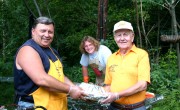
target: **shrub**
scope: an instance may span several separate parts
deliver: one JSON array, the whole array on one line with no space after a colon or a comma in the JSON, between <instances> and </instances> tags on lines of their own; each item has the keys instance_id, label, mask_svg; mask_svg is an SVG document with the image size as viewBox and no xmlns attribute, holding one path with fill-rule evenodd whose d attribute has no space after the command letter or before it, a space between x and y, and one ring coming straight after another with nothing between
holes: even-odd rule
<instances>
[{"instance_id":1,"label":"shrub","mask_svg":"<svg viewBox=\"0 0 180 110\"><path fill-rule=\"evenodd\" d=\"M68 78L74 82L80 83L84 81L83 80L82 70L81 66L74 66L72 67L65 67L64 69L64 73ZM95 75L91 68L88 68L88 74L90 79L89 80L89 81L94 83L95 81Z\"/></svg>"},{"instance_id":2,"label":"shrub","mask_svg":"<svg viewBox=\"0 0 180 110\"><path fill-rule=\"evenodd\" d=\"M168 51L168 53L161 57L159 61L160 61L159 64L154 64L152 63L151 65L153 69L151 73L151 84L148 89L148 90L153 92L156 94L160 94L164 96L164 99L155 105L154 108L157 108L157 110L160 110L160 108L164 110L172 110L173 107L173 110L178 110L180 101L180 90L179 92L180 86L180 79L178 78L177 77L177 60L176 53L173 51Z\"/></svg>"}]
</instances>

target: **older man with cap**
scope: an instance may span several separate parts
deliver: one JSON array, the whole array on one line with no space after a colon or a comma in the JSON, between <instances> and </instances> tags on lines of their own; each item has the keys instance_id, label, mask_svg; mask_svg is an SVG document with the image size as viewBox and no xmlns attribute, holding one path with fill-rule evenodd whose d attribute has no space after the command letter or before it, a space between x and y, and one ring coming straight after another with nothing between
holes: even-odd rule
<instances>
[{"instance_id":1,"label":"older man with cap","mask_svg":"<svg viewBox=\"0 0 180 110\"><path fill-rule=\"evenodd\" d=\"M150 83L150 70L149 57L147 52L146 51L135 46L134 42L133 44L134 38L134 33L132 25L129 22L125 21L120 21L114 25L114 31L113 29L114 39L119 48L119 50L111 55L108 59L106 69L105 84L107 85L106 88L109 94L107 98L101 101L101 103L111 103L108 109L109 110L120 110L118 109L127 110L146 110L145 105L144 107L145 95L148 83Z\"/></svg>"}]
</instances>

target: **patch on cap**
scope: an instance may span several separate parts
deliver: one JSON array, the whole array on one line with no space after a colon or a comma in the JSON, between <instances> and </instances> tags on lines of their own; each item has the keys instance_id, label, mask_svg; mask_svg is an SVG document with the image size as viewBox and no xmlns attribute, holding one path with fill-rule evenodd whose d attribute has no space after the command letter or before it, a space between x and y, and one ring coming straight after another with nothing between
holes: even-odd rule
<instances>
[{"instance_id":1,"label":"patch on cap","mask_svg":"<svg viewBox=\"0 0 180 110\"><path fill-rule=\"evenodd\" d=\"M120 21L119 24L121 26L125 25L127 23L124 21Z\"/></svg>"}]
</instances>

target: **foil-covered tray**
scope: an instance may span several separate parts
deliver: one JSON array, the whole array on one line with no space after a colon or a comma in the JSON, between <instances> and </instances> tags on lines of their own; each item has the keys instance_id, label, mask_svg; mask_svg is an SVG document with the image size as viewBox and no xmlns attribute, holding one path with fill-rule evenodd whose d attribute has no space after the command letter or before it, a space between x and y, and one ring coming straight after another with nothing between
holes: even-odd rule
<instances>
[{"instance_id":1,"label":"foil-covered tray","mask_svg":"<svg viewBox=\"0 0 180 110\"><path fill-rule=\"evenodd\" d=\"M81 83L77 86L81 87L88 96L85 96L84 98L89 100L96 101L102 100L106 98L107 98L107 94L102 86L100 86L90 83L85 83L83 82Z\"/></svg>"}]
</instances>

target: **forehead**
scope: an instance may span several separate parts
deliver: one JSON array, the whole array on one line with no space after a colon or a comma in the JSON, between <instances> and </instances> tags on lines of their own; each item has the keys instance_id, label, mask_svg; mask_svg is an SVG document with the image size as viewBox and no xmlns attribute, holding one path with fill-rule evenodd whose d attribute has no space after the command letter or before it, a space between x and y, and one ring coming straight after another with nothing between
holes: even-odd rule
<instances>
[{"instance_id":1,"label":"forehead","mask_svg":"<svg viewBox=\"0 0 180 110\"><path fill-rule=\"evenodd\" d=\"M39 23L40 24L36 24L38 25L34 28L36 29L49 29L53 30L54 28L53 24L50 24L46 25L48 24L43 24Z\"/></svg>"},{"instance_id":2,"label":"forehead","mask_svg":"<svg viewBox=\"0 0 180 110\"><path fill-rule=\"evenodd\" d=\"M86 45L93 44L89 41L86 41L85 40L84 45Z\"/></svg>"},{"instance_id":3,"label":"forehead","mask_svg":"<svg viewBox=\"0 0 180 110\"><path fill-rule=\"evenodd\" d=\"M122 33L133 32L131 30L125 29L122 29L115 31L115 35L117 33Z\"/></svg>"}]
</instances>

